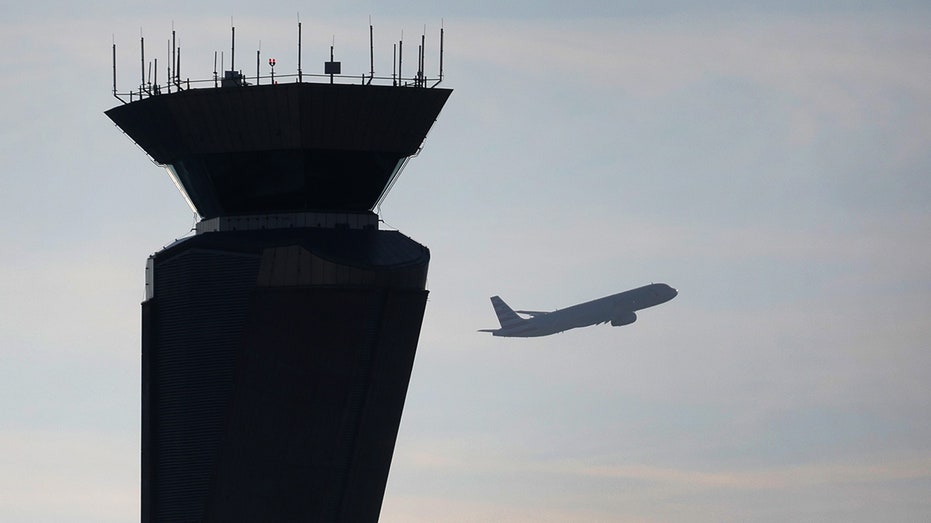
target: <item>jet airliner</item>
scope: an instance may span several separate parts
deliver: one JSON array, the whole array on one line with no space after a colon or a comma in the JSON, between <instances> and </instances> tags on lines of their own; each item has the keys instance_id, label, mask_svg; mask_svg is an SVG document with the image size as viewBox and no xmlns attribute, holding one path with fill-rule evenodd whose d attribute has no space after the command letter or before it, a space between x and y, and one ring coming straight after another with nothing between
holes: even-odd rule
<instances>
[{"instance_id":1,"label":"jet airliner","mask_svg":"<svg viewBox=\"0 0 931 523\"><path fill-rule=\"evenodd\" d=\"M491 332L494 336L511 337L532 337L545 336L575 328L610 322L612 326L627 325L637 320L636 311L664 303L677 296L677 290L662 282L652 284L550 312L537 311L513 310L497 295L490 298L501 327L497 329L481 329L480 332ZM529 318L522 318L519 314L529 315Z\"/></svg>"}]
</instances>

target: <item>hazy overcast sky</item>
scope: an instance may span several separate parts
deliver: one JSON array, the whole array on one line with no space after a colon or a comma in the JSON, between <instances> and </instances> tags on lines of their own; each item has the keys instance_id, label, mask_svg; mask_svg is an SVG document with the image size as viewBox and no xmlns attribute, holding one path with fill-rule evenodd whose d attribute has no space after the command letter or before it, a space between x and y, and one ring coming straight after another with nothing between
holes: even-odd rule
<instances>
[{"instance_id":1,"label":"hazy overcast sky","mask_svg":"<svg viewBox=\"0 0 931 523\"><path fill-rule=\"evenodd\" d=\"M139 29L147 39L147 54L165 63L172 22L183 46L185 77L210 77L214 51L227 49L231 15L237 30L237 63L250 63L261 40L263 57L276 57L278 74L296 68L296 13L304 23L304 71L320 72L332 41L346 73L367 72L368 21L375 22L376 72L391 73L391 45L403 33L411 48L426 27L428 70L437 68L437 31L445 25L445 86L455 90L419 155L412 160L381 208L386 228L396 228L431 248L430 298L382 513L383 522L484 521L530 522L931 521L931 85L931 10L921 2L707 2L671 2L487 2L281 2L271 7L250 2L34 2L3 9L0 19L0 153L4 166L0 196L0 521L104 523L139 519L140 304L146 256L190 231L195 219L168 177L102 114L119 101L111 97L111 43L118 44L120 89L137 86ZM653 282L665 282L680 290L677 299L645 312L627 328L592 327L539 339L501 339L474 331L498 325L487 297L498 293L514 307L545 311Z\"/></svg>"}]
</instances>

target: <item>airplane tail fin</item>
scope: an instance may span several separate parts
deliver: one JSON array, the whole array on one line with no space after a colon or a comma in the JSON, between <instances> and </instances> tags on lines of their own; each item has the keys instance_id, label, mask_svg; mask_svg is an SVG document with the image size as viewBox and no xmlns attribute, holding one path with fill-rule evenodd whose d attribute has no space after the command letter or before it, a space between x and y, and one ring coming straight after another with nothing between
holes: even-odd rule
<instances>
[{"instance_id":1,"label":"airplane tail fin","mask_svg":"<svg viewBox=\"0 0 931 523\"><path fill-rule=\"evenodd\" d=\"M502 329L508 329L526 321L515 313L499 296L494 296L490 298Z\"/></svg>"}]
</instances>

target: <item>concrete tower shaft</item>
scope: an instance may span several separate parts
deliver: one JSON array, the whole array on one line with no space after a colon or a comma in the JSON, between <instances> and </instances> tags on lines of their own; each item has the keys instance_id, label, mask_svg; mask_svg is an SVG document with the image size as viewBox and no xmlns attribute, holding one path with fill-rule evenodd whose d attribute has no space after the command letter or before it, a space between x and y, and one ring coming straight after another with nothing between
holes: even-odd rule
<instances>
[{"instance_id":1,"label":"concrete tower shaft","mask_svg":"<svg viewBox=\"0 0 931 523\"><path fill-rule=\"evenodd\" d=\"M365 229L291 228L201 233L153 255L150 260L151 294L143 304L142 521L377 521L411 371L427 294L424 286L430 252L398 232Z\"/></svg>"}]
</instances>

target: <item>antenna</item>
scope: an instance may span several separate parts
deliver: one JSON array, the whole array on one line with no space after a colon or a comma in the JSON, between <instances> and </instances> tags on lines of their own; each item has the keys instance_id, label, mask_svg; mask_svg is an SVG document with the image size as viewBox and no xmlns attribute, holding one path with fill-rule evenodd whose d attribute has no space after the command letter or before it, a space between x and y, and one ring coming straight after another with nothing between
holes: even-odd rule
<instances>
[{"instance_id":1,"label":"antenna","mask_svg":"<svg viewBox=\"0 0 931 523\"><path fill-rule=\"evenodd\" d=\"M171 40L172 62L169 68L169 80L168 84L170 93L172 83L177 84L179 73L177 69L178 58L176 40L176 33L174 27L174 23L172 20L172 38ZM172 69L174 69L174 75L171 74Z\"/></svg>"},{"instance_id":2,"label":"antenna","mask_svg":"<svg viewBox=\"0 0 931 523\"><path fill-rule=\"evenodd\" d=\"M333 38L333 44L330 48L330 61L326 62L324 68L324 74L330 75L330 84L334 84L334 75L341 75L341 63L334 61L334 57L335 35ZM363 83L364 81L364 74L363 76Z\"/></svg>"},{"instance_id":3,"label":"antenna","mask_svg":"<svg viewBox=\"0 0 931 523\"><path fill-rule=\"evenodd\" d=\"M439 68L439 77L438 81L434 85L434 87L443 81L443 66L444 44L444 30L442 21L441 20L440 39L440 45Z\"/></svg>"},{"instance_id":4,"label":"antenna","mask_svg":"<svg viewBox=\"0 0 931 523\"><path fill-rule=\"evenodd\" d=\"M401 34L401 39L399 42L398 51L398 75L399 85L403 85L402 63L403 57L403 30Z\"/></svg>"},{"instance_id":5,"label":"antenna","mask_svg":"<svg viewBox=\"0 0 931 523\"><path fill-rule=\"evenodd\" d=\"M396 76L397 70L397 44L393 44L393 68L392 73L393 87L398 85Z\"/></svg>"},{"instance_id":6,"label":"antenna","mask_svg":"<svg viewBox=\"0 0 931 523\"><path fill-rule=\"evenodd\" d=\"M329 64L333 64L334 60L335 35L333 37L332 43L330 47L330 60ZM330 69L324 72L329 72L330 76L330 84L334 84L334 77L332 65L326 69Z\"/></svg>"},{"instance_id":7,"label":"antenna","mask_svg":"<svg viewBox=\"0 0 931 523\"><path fill-rule=\"evenodd\" d=\"M370 23L370 70L369 85L372 81L374 76L374 51L373 30L373 26L371 20L371 15L369 19Z\"/></svg>"},{"instance_id":8,"label":"antenna","mask_svg":"<svg viewBox=\"0 0 931 523\"><path fill-rule=\"evenodd\" d=\"M425 84L424 72L425 44L425 27L422 36L421 44L419 48L419 67L418 72L419 86L423 87Z\"/></svg>"},{"instance_id":9,"label":"antenna","mask_svg":"<svg viewBox=\"0 0 931 523\"><path fill-rule=\"evenodd\" d=\"M301 65L302 45L301 47L302 39L302 31L300 15L298 11L298 72L298 83L302 83L302 70Z\"/></svg>"},{"instance_id":10,"label":"antenna","mask_svg":"<svg viewBox=\"0 0 931 523\"><path fill-rule=\"evenodd\" d=\"M166 85L168 93L171 93L171 89L173 82L172 66L174 62L172 55L172 43L171 39L166 41L167 45L169 64L166 68L167 80Z\"/></svg>"},{"instance_id":11,"label":"antenna","mask_svg":"<svg viewBox=\"0 0 931 523\"><path fill-rule=\"evenodd\" d=\"M217 62L217 51L215 51L214 54L214 70L213 72L215 88L218 87L218 83Z\"/></svg>"},{"instance_id":12,"label":"antenna","mask_svg":"<svg viewBox=\"0 0 931 523\"><path fill-rule=\"evenodd\" d=\"M140 51L141 75L140 94L140 98L145 87L145 71L144 48L144 38L141 33L141 28L140 31Z\"/></svg>"},{"instance_id":13,"label":"antenna","mask_svg":"<svg viewBox=\"0 0 931 523\"><path fill-rule=\"evenodd\" d=\"M117 87L116 60L116 52L115 35L112 35L112 55L113 59L112 63L113 75L113 94L116 98Z\"/></svg>"},{"instance_id":14,"label":"antenna","mask_svg":"<svg viewBox=\"0 0 931 523\"><path fill-rule=\"evenodd\" d=\"M169 79L165 83L165 87L167 87L170 94L171 90L171 84L175 77L171 73L171 66L175 63L171 56L171 38L166 43L168 46L168 67L165 68L165 77Z\"/></svg>"},{"instance_id":15,"label":"antenna","mask_svg":"<svg viewBox=\"0 0 931 523\"><path fill-rule=\"evenodd\" d=\"M259 44L256 56L256 85L260 85L260 59L261 45L261 41L260 39Z\"/></svg>"},{"instance_id":16,"label":"antenna","mask_svg":"<svg viewBox=\"0 0 931 523\"><path fill-rule=\"evenodd\" d=\"M117 64L116 56L117 54L115 40L115 34L112 38L112 42L113 66L112 65L113 73L113 96L119 100L124 103L127 103L121 99L117 93Z\"/></svg>"},{"instance_id":17,"label":"antenna","mask_svg":"<svg viewBox=\"0 0 931 523\"><path fill-rule=\"evenodd\" d=\"M234 61L235 59L235 26L231 26L231 63L230 70L235 71Z\"/></svg>"}]
</instances>

